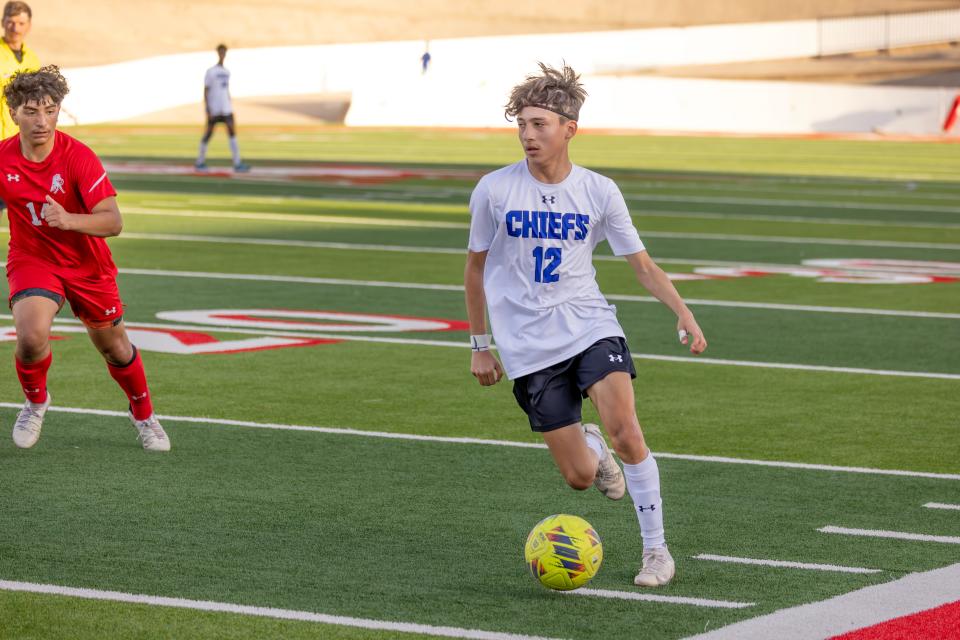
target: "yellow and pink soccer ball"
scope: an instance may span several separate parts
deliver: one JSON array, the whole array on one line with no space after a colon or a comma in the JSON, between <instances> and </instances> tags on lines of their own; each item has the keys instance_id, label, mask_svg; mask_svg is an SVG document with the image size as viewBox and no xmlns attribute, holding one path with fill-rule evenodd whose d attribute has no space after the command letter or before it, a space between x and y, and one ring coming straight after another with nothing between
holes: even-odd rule
<instances>
[{"instance_id":1,"label":"yellow and pink soccer ball","mask_svg":"<svg viewBox=\"0 0 960 640\"><path fill-rule=\"evenodd\" d=\"M525 546L525 560L533 576L543 585L554 590L572 590L584 586L596 575L602 563L603 553L601 541L597 533L587 521L577 516L566 514L555 514L544 519L534 526L527 538Z\"/></svg>"}]
</instances>

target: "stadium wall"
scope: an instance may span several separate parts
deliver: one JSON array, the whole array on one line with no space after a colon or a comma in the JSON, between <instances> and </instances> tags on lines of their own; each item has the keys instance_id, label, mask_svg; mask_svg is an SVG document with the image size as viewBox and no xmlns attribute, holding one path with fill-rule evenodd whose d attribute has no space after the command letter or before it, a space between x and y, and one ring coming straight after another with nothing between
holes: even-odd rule
<instances>
[{"instance_id":1,"label":"stadium wall","mask_svg":"<svg viewBox=\"0 0 960 640\"><path fill-rule=\"evenodd\" d=\"M231 92L234 97L346 93L352 96L345 123L351 126L416 126L495 127L513 126L502 118L502 105L509 88L527 73L536 70L537 59L557 65L565 60L582 73L591 96L582 114L582 125L595 128L649 129L759 133L804 133L831 131L921 134L936 133L952 97L942 90L771 82L752 82L662 78L639 75L644 68L812 56L819 50L817 21L786 22L567 34L450 39L430 42L432 59L427 73L420 72L424 42L412 41L230 50L226 64L232 71ZM86 124L120 120L201 100L203 72L214 62L212 53L190 53L65 71L73 89L64 105L68 122Z\"/></svg>"}]
</instances>

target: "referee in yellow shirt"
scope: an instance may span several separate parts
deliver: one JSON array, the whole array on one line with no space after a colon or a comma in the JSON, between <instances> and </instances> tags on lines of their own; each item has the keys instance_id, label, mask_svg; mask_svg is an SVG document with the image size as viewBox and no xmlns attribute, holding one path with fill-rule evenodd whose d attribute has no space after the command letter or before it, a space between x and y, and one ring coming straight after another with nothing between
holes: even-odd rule
<instances>
[{"instance_id":1,"label":"referee in yellow shirt","mask_svg":"<svg viewBox=\"0 0 960 640\"><path fill-rule=\"evenodd\" d=\"M13 75L22 71L36 71L41 66L37 55L25 45L24 41L31 28L32 18L31 7L24 1L9 1L4 5L2 23L4 33L0 47L0 139L5 139L18 133L19 129L11 117L3 91Z\"/></svg>"}]
</instances>

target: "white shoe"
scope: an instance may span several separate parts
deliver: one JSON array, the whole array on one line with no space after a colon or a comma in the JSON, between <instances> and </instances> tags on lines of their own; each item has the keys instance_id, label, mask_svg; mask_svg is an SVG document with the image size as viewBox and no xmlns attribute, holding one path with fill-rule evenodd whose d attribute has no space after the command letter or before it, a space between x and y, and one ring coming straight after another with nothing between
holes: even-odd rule
<instances>
[{"instance_id":1,"label":"white shoe","mask_svg":"<svg viewBox=\"0 0 960 640\"><path fill-rule=\"evenodd\" d=\"M601 458L598 465L597 474L594 481L594 485L602 494L611 499L618 500L624 496L626 488L625 478L621 469L615 460L600 431L596 424L588 423L583 425L584 432L595 435L603 445L604 454Z\"/></svg>"},{"instance_id":2,"label":"white shoe","mask_svg":"<svg viewBox=\"0 0 960 640\"><path fill-rule=\"evenodd\" d=\"M662 547L651 549L644 549L643 556L643 564L642 568L633 581L636 586L651 587L666 585L672 580L675 574L675 563L667 547Z\"/></svg>"},{"instance_id":3,"label":"white shoe","mask_svg":"<svg viewBox=\"0 0 960 640\"><path fill-rule=\"evenodd\" d=\"M25 449L33 447L39 439L45 413L51 402L51 396L48 390L45 402L37 404L27 400L19 413L14 425L12 435L14 443L17 447Z\"/></svg>"},{"instance_id":4,"label":"white shoe","mask_svg":"<svg viewBox=\"0 0 960 640\"><path fill-rule=\"evenodd\" d=\"M165 452L170 450L171 446L170 441L155 414L151 414L150 417L144 420L136 420L132 413L128 413L129 418L137 430L144 450L148 451Z\"/></svg>"}]
</instances>

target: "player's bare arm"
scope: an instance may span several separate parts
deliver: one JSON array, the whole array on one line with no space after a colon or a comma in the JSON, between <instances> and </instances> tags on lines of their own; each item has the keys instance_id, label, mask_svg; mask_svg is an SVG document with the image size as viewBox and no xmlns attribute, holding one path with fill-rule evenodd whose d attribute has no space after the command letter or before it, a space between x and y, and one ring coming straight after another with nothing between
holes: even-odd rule
<instances>
[{"instance_id":1,"label":"player's bare arm","mask_svg":"<svg viewBox=\"0 0 960 640\"><path fill-rule=\"evenodd\" d=\"M483 276L487 252L477 252L469 251L465 269L464 277L466 304L471 336L486 336L487 332L486 328L485 311L486 302L483 287ZM474 348L471 358L471 372L481 385L490 386L497 383L503 376L503 371L500 363L487 347L483 348Z\"/></svg>"},{"instance_id":2,"label":"player's bare arm","mask_svg":"<svg viewBox=\"0 0 960 640\"><path fill-rule=\"evenodd\" d=\"M707 347L707 342L692 313L686 305L667 275L654 261L645 250L634 254L627 255L626 259L633 269L640 284L659 300L668 306L678 317L677 329L679 333L681 342L685 345L689 344L691 353L700 355Z\"/></svg>"},{"instance_id":3,"label":"player's bare arm","mask_svg":"<svg viewBox=\"0 0 960 640\"><path fill-rule=\"evenodd\" d=\"M119 235L122 229L122 218L115 197L107 197L94 206L89 214L79 214L68 212L55 200L48 195L44 217L46 224L52 227L99 237L111 237Z\"/></svg>"}]
</instances>

